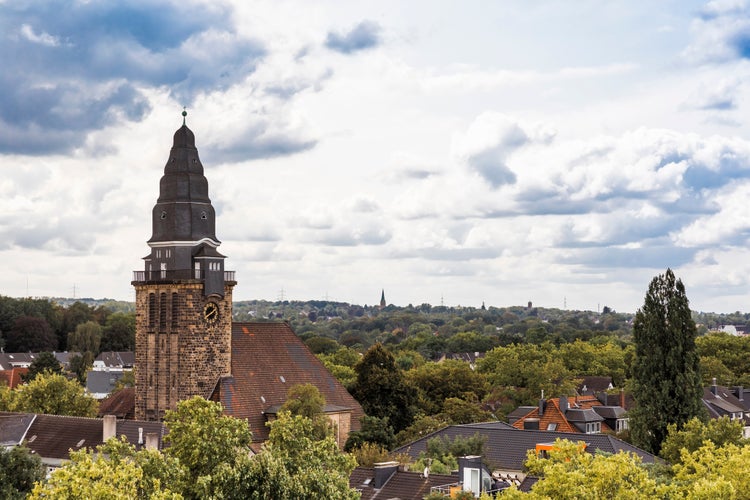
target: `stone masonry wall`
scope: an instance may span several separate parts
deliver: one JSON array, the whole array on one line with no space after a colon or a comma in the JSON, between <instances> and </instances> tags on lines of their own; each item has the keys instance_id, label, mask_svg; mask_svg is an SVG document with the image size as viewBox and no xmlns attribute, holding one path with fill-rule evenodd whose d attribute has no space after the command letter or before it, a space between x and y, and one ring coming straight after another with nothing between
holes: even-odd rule
<instances>
[{"instance_id":1,"label":"stone masonry wall","mask_svg":"<svg viewBox=\"0 0 750 500\"><path fill-rule=\"evenodd\" d=\"M135 419L154 420L162 419L167 409L174 409L178 401L198 395L208 398L220 377L231 373L232 290L235 283L226 283L224 297L204 297L202 282L187 280L174 283L134 283L136 295L135 398ZM203 316L205 304L210 301L214 302L220 307L219 319L213 323L207 322ZM154 300L150 299L150 294L154 294ZM152 305L156 311L150 311Z\"/></svg>"}]
</instances>

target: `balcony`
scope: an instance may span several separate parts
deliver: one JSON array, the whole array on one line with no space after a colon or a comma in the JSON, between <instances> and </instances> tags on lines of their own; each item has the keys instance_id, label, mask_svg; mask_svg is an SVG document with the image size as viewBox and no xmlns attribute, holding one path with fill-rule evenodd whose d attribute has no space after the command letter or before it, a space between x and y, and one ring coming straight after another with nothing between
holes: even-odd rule
<instances>
[{"instance_id":1,"label":"balcony","mask_svg":"<svg viewBox=\"0 0 750 500\"><path fill-rule=\"evenodd\" d=\"M133 272L133 282L143 283L148 282L169 282L191 280L201 281L206 279L206 275L210 273L217 273L218 271L187 269L179 269L177 270L134 271ZM235 271L223 271L225 282L235 282Z\"/></svg>"}]
</instances>

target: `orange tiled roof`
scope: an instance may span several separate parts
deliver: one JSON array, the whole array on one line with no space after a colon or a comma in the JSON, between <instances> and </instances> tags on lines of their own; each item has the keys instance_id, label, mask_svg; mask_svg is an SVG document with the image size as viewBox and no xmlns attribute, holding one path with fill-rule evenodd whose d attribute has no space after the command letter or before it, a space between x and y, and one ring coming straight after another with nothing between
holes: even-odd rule
<instances>
[{"instance_id":1,"label":"orange tiled roof","mask_svg":"<svg viewBox=\"0 0 750 500\"><path fill-rule=\"evenodd\" d=\"M540 418L538 407L532 410L526 415L520 418L511 425L518 429L524 429L524 420L531 418L539 418L539 430L547 430L550 423L557 423L556 432L562 432L575 433L579 431L571 425L560 410L559 405L559 398L554 398L547 401L543 414Z\"/></svg>"},{"instance_id":2,"label":"orange tiled roof","mask_svg":"<svg viewBox=\"0 0 750 500\"><path fill-rule=\"evenodd\" d=\"M227 414L248 420L255 441L265 441L268 436L265 411L284 403L289 388L298 384L310 383L316 386L325 398L326 404L351 409L351 430L358 430L360 426L359 418L365 415L360 405L314 355L286 323L232 323L232 357L231 376L220 380L212 398L222 403Z\"/></svg>"}]
</instances>

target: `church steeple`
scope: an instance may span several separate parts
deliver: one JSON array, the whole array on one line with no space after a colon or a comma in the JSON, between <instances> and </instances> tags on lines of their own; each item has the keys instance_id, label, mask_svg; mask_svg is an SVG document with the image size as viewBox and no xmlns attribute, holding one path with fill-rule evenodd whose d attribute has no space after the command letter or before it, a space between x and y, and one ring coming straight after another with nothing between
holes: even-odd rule
<instances>
[{"instance_id":1,"label":"church steeple","mask_svg":"<svg viewBox=\"0 0 750 500\"><path fill-rule=\"evenodd\" d=\"M183 121L183 125L174 134L172 147L161 179L159 196L152 212L152 237L147 241L152 250L150 255L146 257L146 273L157 273L161 278L206 280L205 295L215 294L223 295L223 256L216 250L220 243L215 233L215 212L208 194L208 185L195 143L195 136Z\"/></svg>"},{"instance_id":2,"label":"church steeple","mask_svg":"<svg viewBox=\"0 0 750 500\"><path fill-rule=\"evenodd\" d=\"M236 284L233 271L224 271L224 257L216 250L220 243L215 234L215 212L208 194L208 184L195 144L195 136L184 122L174 135L172 147L160 181L159 195L152 213L152 237L147 241L152 251L145 258L145 271L135 271L132 283L136 291L135 374L135 418L151 420L162 419L166 411L175 408L178 401L197 395L209 398L220 378L231 374L232 292Z\"/></svg>"}]
</instances>

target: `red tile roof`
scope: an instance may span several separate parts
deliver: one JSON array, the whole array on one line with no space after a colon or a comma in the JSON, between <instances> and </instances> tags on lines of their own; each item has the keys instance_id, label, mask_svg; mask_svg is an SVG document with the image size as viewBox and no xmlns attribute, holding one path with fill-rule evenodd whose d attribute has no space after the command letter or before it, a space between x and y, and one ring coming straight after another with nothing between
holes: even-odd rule
<instances>
[{"instance_id":1,"label":"red tile roof","mask_svg":"<svg viewBox=\"0 0 750 500\"><path fill-rule=\"evenodd\" d=\"M314 355L286 323L268 322L232 323L232 376L224 378L219 382L212 398L222 403L227 414L248 420L255 442L268 439L265 411L286 401L287 392L293 385L310 383L316 386L325 398L327 405L351 409L351 430L358 430L361 426L359 420L364 414L360 405Z\"/></svg>"},{"instance_id":2,"label":"red tile roof","mask_svg":"<svg viewBox=\"0 0 750 500\"><path fill-rule=\"evenodd\" d=\"M98 413L99 418L105 415L115 415L119 419L135 419L134 411L135 407L135 388L129 387L115 392L100 402Z\"/></svg>"},{"instance_id":3,"label":"red tile roof","mask_svg":"<svg viewBox=\"0 0 750 500\"><path fill-rule=\"evenodd\" d=\"M0 370L0 384L4 383L11 389L15 388L22 383L21 376L27 374L30 369L23 367L15 367L8 370Z\"/></svg>"}]
</instances>

